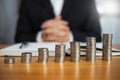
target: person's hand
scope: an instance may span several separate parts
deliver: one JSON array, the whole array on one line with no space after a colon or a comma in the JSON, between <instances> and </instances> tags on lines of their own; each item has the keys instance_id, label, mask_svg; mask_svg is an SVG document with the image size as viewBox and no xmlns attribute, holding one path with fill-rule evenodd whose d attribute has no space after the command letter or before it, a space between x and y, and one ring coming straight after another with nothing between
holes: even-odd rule
<instances>
[{"instance_id":1,"label":"person's hand","mask_svg":"<svg viewBox=\"0 0 120 80\"><path fill-rule=\"evenodd\" d=\"M43 23L41 27L42 27L43 31L42 29L42 40L45 41L49 42L50 41L61 42L65 42L69 41L69 31L70 31L68 26L68 22L67 22L63 20L61 20L61 17L55 17L57 18L53 19L47 21Z\"/></svg>"}]
</instances>

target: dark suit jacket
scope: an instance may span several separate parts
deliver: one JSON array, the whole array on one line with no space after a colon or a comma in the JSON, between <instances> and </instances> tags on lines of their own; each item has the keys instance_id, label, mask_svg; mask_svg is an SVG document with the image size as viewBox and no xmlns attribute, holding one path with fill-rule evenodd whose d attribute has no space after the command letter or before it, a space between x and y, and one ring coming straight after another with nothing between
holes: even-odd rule
<instances>
[{"instance_id":1,"label":"dark suit jacket","mask_svg":"<svg viewBox=\"0 0 120 80\"><path fill-rule=\"evenodd\" d=\"M62 19L65 20L69 22L70 29L72 32L74 37L74 41L80 41L85 42L86 37L96 37L97 39L97 41L101 41L101 30L99 22L99 17L96 8L94 0L65 0L65 1L62 12L61 13ZM37 33L42 29L40 27L43 22L49 19L51 19L55 17L52 7L49 0L22 0L21 4L20 13L19 17L16 31L15 42L32 41L32 42L36 41L36 37Z\"/></svg>"}]
</instances>

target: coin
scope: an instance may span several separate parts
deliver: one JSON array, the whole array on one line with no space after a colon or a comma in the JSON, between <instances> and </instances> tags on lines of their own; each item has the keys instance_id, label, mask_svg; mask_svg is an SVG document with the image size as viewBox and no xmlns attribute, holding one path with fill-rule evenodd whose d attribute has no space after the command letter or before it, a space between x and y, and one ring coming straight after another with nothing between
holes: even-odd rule
<instances>
[{"instance_id":1,"label":"coin","mask_svg":"<svg viewBox=\"0 0 120 80\"><path fill-rule=\"evenodd\" d=\"M80 42L70 42L71 55L70 60L72 62L79 62L80 60Z\"/></svg>"},{"instance_id":2,"label":"coin","mask_svg":"<svg viewBox=\"0 0 120 80\"><path fill-rule=\"evenodd\" d=\"M15 63L15 58L13 57L5 57L4 62L4 63L8 64L12 64Z\"/></svg>"},{"instance_id":3,"label":"coin","mask_svg":"<svg viewBox=\"0 0 120 80\"><path fill-rule=\"evenodd\" d=\"M94 37L87 37L86 39L87 47L86 45L87 50L86 55L86 60L89 61L95 61L96 59L96 38Z\"/></svg>"},{"instance_id":4,"label":"coin","mask_svg":"<svg viewBox=\"0 0 120 80\"><path fill-rule=\"evenodd\" d=\"M112 60L112 40L113 34L103 34L103 52L102 59L105 60Z\"/></svg>"},{"instance_id":5,"label":"coin","mask_svg":"<svg viewBox=\"0 0 120 80\"><path fill-rule=\"evenodd\" d=\"M32 53L30 52L23 52L21 58L21 62L24 63L30 63L32 58Z\"/></svg>"},{"instance_id":6,"label":"coin","mask_svg":"<svg viewBox=\"0 0 120 80\"><path fill-rule=\"evenodd\" d=\"M48 48L39 48L38 51L38 62L48 62L48 59L49 55Z\"/></svg>"},{"instance_id":7,"label":"coin","mask_svg":"<svg viewBox=\"0 0 120 80\"><path fill-rule=\"evenodd\" d=\"M65 45L63 44L59 44L55 46L55 62L64 62L65 56Z\"/></svg>"}]
</instances>

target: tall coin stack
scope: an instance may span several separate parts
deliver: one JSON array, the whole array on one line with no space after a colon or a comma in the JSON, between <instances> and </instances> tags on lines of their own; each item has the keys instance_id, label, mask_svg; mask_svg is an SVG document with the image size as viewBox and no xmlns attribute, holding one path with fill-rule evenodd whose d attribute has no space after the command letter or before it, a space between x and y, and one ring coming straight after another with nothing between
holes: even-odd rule
<instances>
[{"instance_id":1,"label":"tall coin stack","mask_svg":"<svg viewBox=\"0 0 120 80\"><path fill-rule=\"evenodd\" d=\"M49 55L48 48L39 48L38 51L38 62L47 62L48 60Z\"/></svg>"},{"instance_id":2,"label":"tall coin stack","mask_svg":"<svg viewBox=\"0 0 120 80\"><path fill-rule=\"evenodd\" d=\"M79 62L80 60L80 42L70 42L71 54L70 61L75 62Z\"/></svg>"},{"instance_id":3,"label":"tall coin stack","mask_svg":"<svg viewBox=\"0 0 120 80\"><path fill-rule=\"evenodd\" d=\"M56 45L55 48L55 62L64 62L65 58L65 45L63 44L58 44L60 45Z\"/></svg>"},{"instance_id":4,"label":"tall coin stack","mask_svg":"<svg viewBox=\"0 0 120 80\"><path fill-rule=\"evenodd\" d=\"M87 44L86 49L87 47L86 60L89 61L95 61L96 59L96 38L94 37L87 37L86 40Z\"/></svg>"},{"instance_id":5,"label":"tall coin stack","mask_svg":"<svg viewBox=\"0 0 120 80\"><path fill-rule=\"evenodd\" d=\"M32 53L30 52L23 52L21 58L21 62L24 63L30 63L32 58Z\"/></svg>"},{"instance_id":6,"label":"tall coin stack","mask_svg":"<svg viewBox=\"0 0 120 80\"><path fill-rule=\"evenodd\" d=\"M103 51L102 60L112 60L112 39L113 35L111 34L103 34Z\"/></svg>"}]
</instances>

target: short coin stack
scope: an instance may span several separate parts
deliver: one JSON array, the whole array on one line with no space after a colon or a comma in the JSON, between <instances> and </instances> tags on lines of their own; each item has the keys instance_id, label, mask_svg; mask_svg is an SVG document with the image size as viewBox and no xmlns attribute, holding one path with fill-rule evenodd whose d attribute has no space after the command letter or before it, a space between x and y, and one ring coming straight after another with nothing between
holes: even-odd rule
<instances>
[{"instance_id":1,"label":"short coin stack","mask_svg":"<svg viewBox=\"0 0 120 80\"><path fill-rule=\"evenodd\" d=\"M70 61L75 62L79 62L80 60L80 42L70 42L71 54Z\"/></svg>"},{"instance_id":2,"label":"short coin stack","mask_svg":"<svg viewBox=\"0 0 120 80\"><path fill-rule=\"evenodd\" d=\"M86 56L86 60L89 61L95 61L96 59L96 38L94 37L87 37L86 40L87 44L86 48L87 48Z\"/></svg>"},{"instance_id":3,"label":"short coin stack","mask_svg":"<svg viewBox=\"0 0 120 80\"><path fill-rule=\"evenodd\" d=\"M38 62L47 62L48 60L49 55L48 48L39 48L38 51Z\"/></svg>"},{"instance_id":4,"label":"short coin stack","mask_svg":"<svg viewBox=\"0 0 120 80\"><path fill-rule=\"evenodd\" d=\"M30 52L24 52L23 54L22 52L21 61L23 63L30 63L32 58L32 53Z\"/></svg>"},{"instance_id":5,"label":"short coin stack","mask_svg":"<svg viewBox=\"0 0 120 80\"><path fill-rule=\"evenodd\" d=\"M65 45L63 44L58 44L60 45L56 45L55 48L55 62L64 62L65 58Z\"/></svg>"},{"instance_id":6,"label":"short coin stack","mask_svg":"<svg viewBox=\"0 0 120 80\"><path fill-rule=\"evenodd\" d=\"M103 52L102 59L105 60L112 60L112 34L103 34Z\"/></svg>"},{"instance_id":7,"label":"short coin stack","mask_svg":"<svg viewBox=\"0 0 120 80\"><path fill-rule=\"evenodd\" d=\"M15 58L13 57L5 57L4 62L4 63L8 64L12 64L15 63Z\"/></svg>"}]
</instances>

